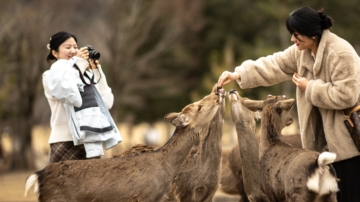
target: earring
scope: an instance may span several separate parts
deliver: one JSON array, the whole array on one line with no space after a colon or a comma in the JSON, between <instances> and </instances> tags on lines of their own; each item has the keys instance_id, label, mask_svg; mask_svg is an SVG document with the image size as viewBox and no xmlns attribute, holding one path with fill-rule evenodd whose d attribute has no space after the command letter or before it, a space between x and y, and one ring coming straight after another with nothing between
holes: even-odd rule
<instances>
[{"instance_id":1,"label":"earring","mask_svg":"<svg viewBox=\"0 0 360 202\"><path fill-rule=\"evenodd\" d=\"M312 37L313 40L317 39L315 38L317 37Z\"/></svg>"}]
</instances>

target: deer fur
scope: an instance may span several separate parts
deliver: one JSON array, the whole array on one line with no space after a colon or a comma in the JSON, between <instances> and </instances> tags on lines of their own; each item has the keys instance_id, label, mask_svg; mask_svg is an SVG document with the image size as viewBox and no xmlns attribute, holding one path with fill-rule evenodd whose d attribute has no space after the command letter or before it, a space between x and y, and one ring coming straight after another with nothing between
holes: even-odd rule
<instances>
[{"instance_id":1,"label":"deer fur","mask_svg":"<svg viewBox=\"0 0 360 202\"><path fill-rule=\"evenodd\" d=\"M250 166L251 164L247 164L243 165L240 155L240 151L243 153L242 157L246 161L250 161L246 159L256 159L257 154L252 157L250 152L245 148L249 148L257 153L260 135L257 132L255 136L255 124L254 120L258 120L261 119L261 113L251 111L244 107L241 103L244 99L235 90L231 90L229 94L230 104L230 108L234 124L235 124L239 142L245 143L245 146L241 147L237 144L230 150L223 150L222 161L222 166L220 188L224 193L235 195L241 195L240 202L249 202L248 195L251 197L251 193L246 194L244 187L244 180L246 173L258 173L258 165L254 168ZM281 140L298 148L302 148L301 138L299 134L295 134L293 135L280 135ZM256 145L252 140L250 146L246 146L249 141L256 138L257 143ZM257 184L249 185L252 186L260 187L259 180L256 180ZM254 161L251 163L256 165L258 163ZM248 124L244 124L246 120ZM245 169L248 171L243 171Z\"/></svg>"},{"instance_id":2,"label":"deer fur","mask_svg":"<svg viewBox=\"0 0 360 202\"><path fill-rule=\"evenodd\" d=\"M258 148L259 148L255 133L256 129L255 114L244 106L241 104L244 98L240 97L238 93L234 90L231 90L229 94L230 104L230 109L233 122L236 128L238 139L238 147L240 159L241 159L243 184L246 195L242 200L244 201L257 202L269 202L269 200L265 194L261 191L259 181L259 169Z\"/></svg>"},{"instance_id":3,"label":"deer fur","mask_svg":"<svg viewBox=\"0 0 360 202\"><path fill-rule=\"evenodd\" d=\"M189 152L195 143L199 141L199 135L209 133L210 123L221 108L223 97L217 90L213 90L211 94L196 102L188 105L179 113L169 113L163 118L176 126L175 132L165 145L151 152L137 154L116 158L81 160L72 160L51 164L33 174L27 179L25 187L25 196L34 184L35 186L35 191L40 202L49 202L53 201L62 202L75 201L79 202L98 201L146 202L151 201L168 201L172 181Z\"/></svg>"},{"instance_id":4,"label":"deer fur","mask_svg":"<svg viewBox=\"0 0 360 202\"><path fill-rule=\"evenodd\" d=\"M262 110L261 131L259 150L259 156L260 162L259 173L261 190L269 197L270 201L303 202L324 201L329 202L336 201L336 193L338 189L336 174L334 169L330 163L335 162L336 154L328 152L321 153L309 150L296 148L293 146L282 142L279 138L282 129L287 125L291 124L291 117L289 112L296 100L292 99L288 99L284 96L270 96L265 101L244 100L242 103L249 109L253 111Z\"/></svg>"},{"instance_id":5,"label":"deer fur","mask_svg":"<svg viewBox=\"0 0 360 202\"><path fill-rule=\"evenodd\" d=\"M237 144L232 147L233 148L227 149L223 149L222 152L220 183L220 190L227 194L234 195L238 195L241 197L239 202L248 202L247 195L244 189L243 173L242 170L243 169L242 162L240 156L240 152L239 145ZM280 140L284 142L292 145L298 148L302 148L301 138L299 134L295 134L293 135L281 135ZM259 138L258 134L256 137L259 144ZM260 148L253 148L258 150ZM240 134L242 133L237 133Z\"/></svg>"},{"instance_id":6,"label":"deer fur","mask_svg":"<svg viewBox=\"0 0 360 202\"><path fill-rule=\"evenodd\" d=\"M219 185L222 144L221 142L222 136L223 119L225 112L225 101L223 101L220 109L211 122L209 131L200 135L199 142L193 148L181 166L172 183L171 190L172 194L171 195L172 201L189 202L211 202ZM218 88L215 84L214 88Z\"/></svg>"},{"instance_id":7,"label":"deer fur","mask_svg":"<svg viewBox=\"0 0 360 202\"><path fill-rule=\"evenodd\" d=\"M113 158L118 158L131 155L136 155L140 153L152 152L153 151L157 149L155 146L148 145L142 144L138 144L134 146L133 146L125 151L120 153L116 154L113 155Z\"/></svg>"},{"instance_id":8,"label":"deer fur","mask_svg":"<svg viewBox=\"0 0 360 202\"><path fill-rule=\"evenodd\" d=\"M221 107L221 108L211 122L209 132L208 134L201 134L200 137L199 142L195 144L179 169L172 183L171 190L170 201L191 202L195 202L200 201L204 202L212 200L215 193L218 188L220 175L220 163L222 146L221 143L223 119L225 112L225 101L223 101ZM131 155L143 152L150 152L156 148L152 146L138 144L124 152L114 155L114 159L125 155ZM224 92L220 94L224 97ZM217 86L213 87L217 89Z\"/></svg>"}]
</instances>

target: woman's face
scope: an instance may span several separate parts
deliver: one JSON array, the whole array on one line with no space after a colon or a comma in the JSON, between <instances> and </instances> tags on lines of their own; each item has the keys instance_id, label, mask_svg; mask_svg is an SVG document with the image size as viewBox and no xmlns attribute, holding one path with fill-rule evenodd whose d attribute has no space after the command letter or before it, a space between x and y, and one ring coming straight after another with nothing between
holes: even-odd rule
<instances>
[{"instance_id":1,"label":"woman's face","mask_svg":"<svg viewBox=\"0 0 360 202\"><path fill-rule=\"evenodd\" d=\"M71 37L65 41L59 46L58 51L52 50L52 54L53 54L55 58L60 59L64 59L68 60L75 56L77 53L78 49L77 44L74 38Z\"/></svg>"},{"instance_id":2,"label":"woman's face","mask_svg":"<svg viewBox=\"0 0 360 202\"><path fill-rule=\"evenodd\" d=\"M299 50L310 49L311 49L313 53L316 53L317 47L317 42L316 40L300 34L296 32L294 32L291 36L291 41L295 43Z\"/></svg>"}]
</instances>

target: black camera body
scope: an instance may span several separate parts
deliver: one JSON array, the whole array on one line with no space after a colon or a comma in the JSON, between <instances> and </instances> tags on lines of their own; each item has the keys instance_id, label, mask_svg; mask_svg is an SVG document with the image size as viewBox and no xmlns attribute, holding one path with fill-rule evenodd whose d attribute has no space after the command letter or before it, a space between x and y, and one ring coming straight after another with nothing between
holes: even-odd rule
<instances>
[{"instance_id":1,"label":"black camera body","mask_svg":"<svg viewBox=\"0 0 360 202\"><path fill-rule=\"evenodd\" d=\"M85 46L87 47L89 54L89 59L98 60L99 60L100 56L100 53L95 50L92 46L88 45Z\"/></svg>"}]
</instances>

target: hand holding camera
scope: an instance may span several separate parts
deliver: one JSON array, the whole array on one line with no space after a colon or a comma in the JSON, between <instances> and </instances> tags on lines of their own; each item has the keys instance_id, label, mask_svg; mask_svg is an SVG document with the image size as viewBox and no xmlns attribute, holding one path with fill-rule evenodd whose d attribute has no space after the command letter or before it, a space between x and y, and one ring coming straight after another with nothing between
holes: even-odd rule
<instances>
[{"instance_id":1,"label":"hand holding camera","mask_svg":"<svg viewBox=\"0 0 360 202\"><path fill-rule=\"evenodd\" d=\"M89 60L90 64L90 66L92 69L96 69L98 64L99 64L100 53L95 50L92 46L88 45L86 47L88 51Z\"/></svg>"},{"instance_id":2,"label":"hand holding camera","mask_svg":"<svg viewBox=\"0 0 360 202\"><path fill-rule=\"evenodd\" d=\"M89 60L90 66L92 69L96 69L98 64L99 64L100 53L95 50L92 46L88 45L86 45L86 46L79 49L77 55L77 56L82 58L86 60Z\"/></svg>"}]
</instances>

